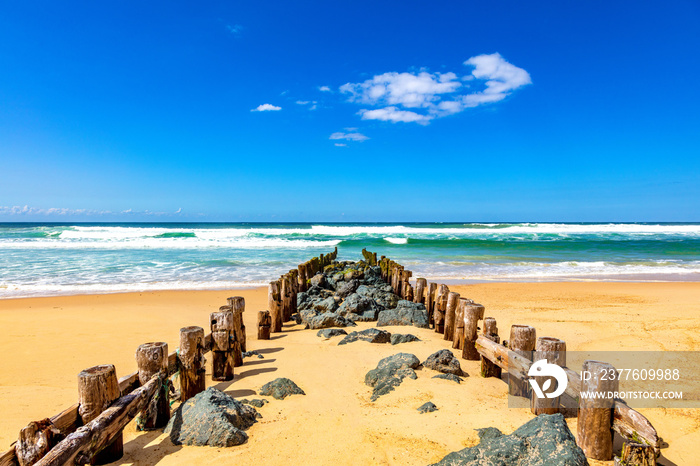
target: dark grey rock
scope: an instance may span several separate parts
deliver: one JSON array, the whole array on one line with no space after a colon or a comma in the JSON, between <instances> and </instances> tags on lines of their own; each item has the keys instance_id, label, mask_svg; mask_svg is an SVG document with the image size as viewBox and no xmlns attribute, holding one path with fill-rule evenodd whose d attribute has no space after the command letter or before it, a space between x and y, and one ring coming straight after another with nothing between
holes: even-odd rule
<instances>
[{"instance_id":1,"label":"dark grey rock","mask_svg":"<svg viewBox=\"0 0 700 466\"><path fill-rule=\"evenodd\" d=\"M331 296L321 300L317 300L313 302L312 307L315 310L321 313L326 313L335 312L338 308L338 302L333 298L335 297Z\"/></svg>"},{"instance_id":2,"label":"dark grey rock","mask_svg":"<svg viewBox=\"0 0 700 466\"><path fill-rule=\"evenodd\" d=\"M410 334L392 334L391 337L391 344L393 345L417 341L421 341L419 338L414 335Z\"/></svg>"},{"instance_id":3,"label":"dark grey rock","mask_svg":"<svg viewBox=\"0 0 700 466\"><path fill-rule=\"evenodd\" d=\"M346 327L357 326L354 322L335 313L325 313L314 316L307 320L307 327L310 329L319 329L335 327Z\"/></svg>"},{"instance_id":4,"label":"dark grey rock","mask_svg":"<svg viewBox=\"0 0 700 466\"><path fill-rule=\"evenodd\" d=\"M355 331L350 333L337 344L342 345L360 340L366 341L372 343L388 343L391 338L391 334L386 331L374 328L370 328L359 332Z\"/></svg>"},{"instance_id":5,"label":"dark grey rock","mask_svg":"<svg viewBox=\"0 0 700 466\"><path fill-rule=\"evenodd\" d=\"M423 362L423 366L446 374L454 374L458 376L465 374L461 369L459 361L449 349L443 349L432 354Z\"/></svg>"},{"instance_id":6,"label":"dark grey rock","mask_svg":"<svg viewBox=\"0 0 700 466\"><path fill-rule=\"evenodd\" d=\"M250 399L252 400L244 399L240 399L242 400L238 400L243 404L253 406L257 408L262 408L265 404L269 403L269 401L264 399Z\"/></svg>"},{"instance_id":7,"label":"dark grey rock","mask_svg":"<svg viewBox=\"0 0 700 466\"><path fill-rule=\"evenodd\" d=\"M363 283L367 285L374 286L382 286L386 284L381 277L381 268L377 266L372 266L365 269L365 271L363 279Z\"/></svg>"},{"instance_id":8,"label":"dark grey rock","mask_svg":"<svg viewBox=\"0 0 700 466\"><path fill-rule=\"evenodd\" d=\"M399 297L392 292L390 286L377 287L364 285L362 285L357 288L356 293L366 297L372 298L380 306L385 309L391 309L396 307L399 301Z\"/></svg>"},{"instance_id":9,"label":"dark grey rock","mask_svg":"<svg viewBox=\"0 0 700 466\"><path fill-rule=\"evenodd\" d=\"M215 388L210 387L182 404L174 411L166 427L164 432L169 434L171 441L177 445L186 445L224 447L239 445L247 441L248 435L243 431L255 423L258 414L254 407L245 405Z\"/></svg>"},{"instance_id":10,"label":"dark grey rock","mask_svg":"<svg viewBox=\"0 0 700 466\"><path fill-rule=\"evenodd\" d=\"M373 321L377 319L377 314L382 308L371 298L360 295L355 292L347 297L339 307L338 309L338 313L354 321Z\"/></svg>"},{"instance_id":11,"label":"dark grey rock","mask_svg":"<svg viewBox=\"0 0 700 466\"><path fill-rule=\"evenodd\" d=\"M380 360L376 368L369 371L365 377L365 384L374 388L370 401L375 401L381 396L393 391L396 386L400 385L406 377L413 379L417 379L414 369L420 366L420 361L415 355L407 353L400 353Z\"/></svg>"},{"instance_id":12,"label":"dark grey rock","mask_svg":"<svg viewBox=\"0 0 700 466\"><path fill-rule=\"evenodd\" d=\"M340 282L343 284L337 288L336 295L342 298L345 298L350 295L353 294L360 285L359 280L355 279L348 282Z\"/></svg>"},{"instance_id":13,"label":"dark grey rock","mask_svg":"<svg viewBox=\"0 0 700 466\"><path fill-rule=\"evenodd\" d=\"M481 440L478 445L448 454L439 462L434 465L447 466L508 466L512 465L525 466L581 466L588 465L585 455L577 444L562 415L558 414L550 415L543 414L536 417L519 428L510 435L502 435L498 429L491 428L479 430Z\"/></svg>"},{"instance_id":14,"label":"dark grey rock","mask_svg":"<svg viewBox=\"0 0 700 466\"><path fill-rule=\"evenodd\" d=\"M262 386L259 395L266 396L271 396L280 401L290 395L296 394L305 395L304 391L288 378L278 378Z\"/></svg>"},{"instance_id":15,"label":"dark grey rock","mask_svg":"<svg viewBox=\"0 0 700 466\"><path fill-rule=\"evenodd\" d=\"M454 381L455 382L459 384L460 382L464 380L455 374L448 373L446 374L440 374L432 377L432 378L436 378Z\"/></svg>"},{"instance_id":16,"label":"dark grey rock","mask_svg":"<svg viewBox=\"0 0 700 466\"><path fill-rule=\"evenodd\" d=\"M377 326L406 325L412 325L421 328L429 328L428 322L427 311L422 303L415 303L405 300L400 300L395 309L389 309L380 312L378 317Z\"/></svg>"},{"instance_id":17,"label":"dark grey rock","mask_svg":"<svg viewBox=\"0 0 700 466\"><path fill-rule=\"evenodd\" d=\"M323 288L327 285L326 279L323 273L318 273L311 278L309 282L312 286L317 286Z\"/></svg>"},{"instance_id":18,"label":"dark grey rock","mask_svg":"<svg viewBox=\"0 0 700 466\"><path fill-rule=\"evenodd\" d=\"M431 402L427 402L421 406L416 409L422 414L432 412L438 410L437 406Z\"/></svg>"},{"instance_id":19,"label":"dark grey rock","mask_svg":"<svg viewBox=\"0 0 700 466\"><path fill-rule=\"evenodd\" d=\"M317 335L318 337L322 337L328 339L335 336L343 335L347 335L346 331L342 329L332 328L326 328L328 329L323 329L318 331Z\"/></svg>"},{"instance_id":20,"label":"dark grey rock","mask_svg":"<svg viewBox=\"0 0 700 466\"><path fill-rule=\"evenodd\" d=\"M264 356L257 351L253 350L251 351L247 351L242 353L242 357L244 358L247 357L251 357L254 355L258 357L260 359L264 359Z\"/></svg>"}]
</instances>

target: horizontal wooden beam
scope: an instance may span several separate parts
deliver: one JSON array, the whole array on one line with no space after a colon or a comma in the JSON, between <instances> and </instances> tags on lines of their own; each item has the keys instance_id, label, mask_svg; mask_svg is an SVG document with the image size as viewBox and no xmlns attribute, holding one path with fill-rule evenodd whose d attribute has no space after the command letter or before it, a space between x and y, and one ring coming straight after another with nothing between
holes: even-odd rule
<instances>
[{"instance_id":1,"label":"horizontal wooden beam","mask_svg":"<svg viewBox=\"0 0 700 466\"><path fill-rule=\"evenodd\" d=\"M622 400L615 400L613 407L613 429L625 438L635 441L641 440L654 447L658 453L661 442L655 429L646 417L630 407ZM509 372L509 376L514 376L526 381L528 377L527 373L532 362L516 353L508 350L505 346L494 342L480 334L475 343L478 352L484 357ZM577 401L580 397L581 381L580 375L572 369L564 368L568 379L566 393Z\"/></svg>"}]
</instances>

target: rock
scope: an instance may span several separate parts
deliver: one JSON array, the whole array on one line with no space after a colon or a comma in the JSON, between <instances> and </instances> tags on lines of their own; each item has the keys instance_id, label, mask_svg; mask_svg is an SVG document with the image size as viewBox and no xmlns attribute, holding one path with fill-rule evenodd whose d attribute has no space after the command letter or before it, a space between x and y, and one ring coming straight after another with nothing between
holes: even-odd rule
<instances>
[{"instance_id":1,"label":"rock","mask_svg":"<svg viewBox=\"0 0 700 466\"><path fill-rule=\"evenodd\" d=\"M419 338L414 335L410 334L392 334L391 337L391 344L394 345L402 343L405 343L417 341L421 341Z\"/></svg>"},{"instance_id":2,"label":"rock","mask_svg":"<svg viewBox=\"0 0 700 466\"><path fill-rule=\"evenodd\" d=\"M171 441L177 445L186 445L224 447L239 445L247 441L248 435L243 431L255 423L258 414L254 407L245 405L215 388L211 387L189 399L178 407L174 412L164 431L169 434Z\"/></svg>"},{"instance_id":3,"label":"rock","mask_svg":"<svg viewBox=\"0 0 700 466\"><path fill-rule=\"evenodd\" d=\"M380 360L376 368L369 371L365 377L365 384L374 388L370 401L375 401L381 396L393 391L395 387L401 384L405 377L413 379L418 378L414 370L420 365L420 361L415 355L407 353L400 353Z\"/></svg>"},{"instance_id":4,"label":"rock","mask_svg":"<svg viewBox=\"0 0 700 466\"><path fill-rule=\"evenodd\" d=\"M326 328L328 329L323 329L318 331L317 335L318 337L322 337L326 339L328 339L334 336L344 335L348 335L346 331L342 329L332 328Z\"/></svg>"},{"instance_id":5,"label":"rock","mask_svg":"<svg viewBox=\"0 0 700 466\"><path fill-rule=\"evenodd\" d=\"M431 355L423 362L423 366L446 374L453 374L459 376L464 374L461 368L459 361L450 350L444 349L436 352Z\"/></svg>"},{"instance_id":6,"label":"rock","mask_svg":"<svg viewBox=\"0 0 700 466\"><path fill-rule=\"evenodd\" d=\"M432 412L438 410L437 406L431 402L427 402L421 406L416 409L422 414Z\"/></svg>"},{"instance_id":7,"label":"rock","mask_svg":"<svg viewBox=\"0 0 700 466\"><path fill-rule=\"evenodd\" d=\"M332 295L330 297L320 300L313 301L312 305L312 309L321 313L329 313L334 312L338 309L338 305L336 301Z\"/></svg>"},{"instance_id":8,"label":"rock","mask_svg":"<svg viewBox=\"0 0 700 466\"><path fill-rule=\"evenodd\" d=\"M385 309L391 309L396 307L399 301L399 297L393 293L391 287L387 285L382 287L375 287L364 285L362 285L357 288L356 293L360 294L360 295L374 299L378 305Z\"/></svg>"},{"instance_id":9,"label":"rock","mask_svg":"<svg viewBox=\"0 0 700 466\"><path fill-rule=\"evenodd\" d=\"M333 297L333 293L330 291L317 286L313 286L305 292L301 292L297 294L297 309L299 312L310 309L314 309L325 313L328 306L332 306L334 310L337 305Z\"/></svg>"},{"instance_id":10,"label":"rock","mask_svg":"<svg viewBox=\"0 0 700 466\"><path fill-rule=\"evenodd\" d=\"M363 283L367 285L376 286L382 286L386 284L381 277L381 268L378 266L372 266L365 269L365 271L363 279Z\"/></svg>"},{"instance_id":11,"label":"rock","mask_svg":"<svg viewBox=\"0 0 700 466\"><path fill-rule=\"evenodd\" d=\"M304 391L288 378L278 378L262 386L259 395L266 396L271 396L278 400L282 400L290 395L296 394L305 395Z\"/></svg>"},{"instance_id":12,"label":"rock","mask_svg":"<svg viewBox=\"0 0 700 466\"><path fill-rule=\"evenodd\" d=\"M309 280L309 283L313 286L317 286L323 288L327 285L326 279L324 275L325 274L319 273L315 275Z\"/></svg>"},{"instance_id":13,"label":"rock","mask_svg":"<svg viewBox=\"0 0 700 466\"><path fill-rule=\"evenodd\" d=\"M335 327L344 327L357 326L354 322L335 313L325 313L323 314L319 314L307 320L307 327L310 329L321 329Z\"/></svg>"},{"instance_id":14,"label":"rock","mask_svg":"<svg viewBox=\"0 0 700 466\"><path fill-rule=\"evenodd\" d=\"M588 465L585 455L577 444L562 415L558 414L551 415L541 414L523 425L510 435L502 435L498 429L490 428L479 430L480 441L478 445L448 454L439 462L434 465L447 466L457 465L478 466L499 466L504 465L541 466L557 465L566 466L581 466Z\"/></svg>"},{"instance_id":15,"label":"rock","mask_svg":"<svg viewBox=\"0 0 700 466\"><path fill-rule=\"evenodd\" d=\"M264 359L264 356L257 351L253 350L254 351L247 351L242 353L242 357L244 358L247 357L251 357L254 355L256 356L260 359Z\"/></svg>"},{"instance_id":16,"label":"rock","mask_svg":"<svg viewBox=\"0 0 700 466\"><path fill-rule=\"evenodd\" d=\"M377 326L406 325L412 325L421 328L429 328L427 315L427 311L422 303L413 303L406 300L400 300L395 309L384 310L380 312L378 317Z\"/></svg>"},{"instance_id":17,"label":"rock","mask_svg":"<svg viewBox=\"0 0 700 466\"><path fill-rule=\"evenodd\" d=\"M387 331L371 328L359 332L355 331L350 333L342 340L337 345L342 345L360 340L366 341L372 343L388 343L391 339L391 334Z\"/></svg>"},{"instance_id":18,"label":"rock","mask_svg":"<svg viewBox=\"0 0 700 466\"><path fill-rule=\"evenodd\" d=\"M432 378L436 378L454 381L455 382L459 384L460 382L464 380L458 376L454 374L449 373L447 374L441 374L433 376Z\"/></svg>"},{"instance_id":19,"label":"rock","mask_svg":"<svg viewBox=\"0 0 700 466\"><path fill-rule=\"evenodd\" d=\"M241 399L240 402L247 405L253 406L257 408L262 408L265 404L269 403L269 401L264 399L254 399L250 400L246 399Z\"/></svg>"},{"instance_id":20,"label":"rock","mask_svg":"<svg viewBox=\"0 0 700 466\"><path fill-rule=\"evenodd\" d=\"M345 298L350 295L354 293L360 285L359 280L355 279L350 281L339 286L336 292L336 295L342 298Z\"/></svg>"},{"instance_id":21,"label":"rock","mask_svg":"<svg viewBox=\"0 0 700 466\"><path fill-rule=\"evenodd\" d=\"M382 308L371 298L360 295L355 292L347 297L339 307L338 312L342 315L354 321L373 321L377 319L377 314Z\"/></svg>"}]
</instances>

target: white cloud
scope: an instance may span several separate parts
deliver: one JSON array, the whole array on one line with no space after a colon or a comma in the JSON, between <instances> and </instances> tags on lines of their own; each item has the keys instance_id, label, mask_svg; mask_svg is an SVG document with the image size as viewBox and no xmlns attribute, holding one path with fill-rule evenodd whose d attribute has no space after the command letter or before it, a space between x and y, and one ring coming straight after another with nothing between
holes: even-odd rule
<instances>
[{"instance_id":1,"label":"white cloud","mask_svg":"<svg viewBox=\"0 0 700 466\"><path fill-rule=\"evenodd\" d=\"M349 101L379 108L363 109L358 112L364 120L377 120L395 122L415 122L421 124L427 124L434 119L458 113L468 108L502 100L516 89L531 83L531 78L527 71L508 62L498 53L488 55L478 55L467 60L463 64L474 67L470 75L460 76L453 72L441 73L431 73L424 70L414 73L406 72L402 73L392 72L384 73L360 83L346 83L339 88L341 92L349 95ZM479 84L482 90L475 89Z\"/></svg>"},{"instance_id":2,"label":"white cloud","mask_svg":"<svg viewBox=\"0 0 700 466\"><path fill-rule=\"evenodd\" d=\"M310 101L307 101L297 100L295 103L299 105L306 105L310 103Z\"/></svg>"},{"instance_id":3,"label":"white cloud","mask_svg":"<svg viewBox=\"0 0 700 466\"><path fill-rule=\"evenodd\" d=\"M319 86L318 89L319 91L324 92L331 92L331 88L328 86Z\"/></svg>"},{"instance_id":4,"label":"white cloud","mask_svg":"<svg viewBox=\"0 0 700 466\"><path fill-rule=\"evenodd\" d=\"M343 143L335 143L334 145L337 147L347 147L347 144Z\"/></svg>"},{"instance_id":5,"label":"white cloud","mask_svg":"<svg viewBox=\"0 0 700 466\"><path fill-rule=\"evenodd\" d=\"M416 122L422 124L426 124L435 117L421 114L411 111L399 110L396 106L385 107L385 108L370 110L364 109L359 112L362 116L362 120L377 120L395 122Z\"/></svg>"},{"instance_id":6,"label":"white cloud","mask_svg":"<svg viewBox=\"0 0 700 466\"><path fill-rule=\"evenodd\" d=\"M282 109L281 107L266 103L266 104L259 105L259 106L254 109L250 110L254 112L271 111L278 111Z\"/></svg>"},{"instance_id":7,"label":"white cloud","mask_svg":"<svg viewBox=\"0 0 700 466\"><path fill-rule=\"evenodd\" d=\"M108 210L82 209L60 208L42 208L25 206L0 206L0 215L11 216L45 216L49 217L62 216L100 216L118 214L135 214L161 216L166 215L176 215L182 213L182 207L174 212L153 212L148 210L142 211L136 211L132 209L123 210L119 212L115 212Z\"/></svg>"},{"instance_id":8,"label":"white cloud","mask_svg":"<svg viewBox=\"0 0 700 466\"><path fill-rule=\"evenodd\" d=\"M334 132L328 139L335 140L345 140L350 141L361 142L365 141L369 139L368 137L360 133L356 132L347 133L339 132Z\"/></svg>"}]
</instances>

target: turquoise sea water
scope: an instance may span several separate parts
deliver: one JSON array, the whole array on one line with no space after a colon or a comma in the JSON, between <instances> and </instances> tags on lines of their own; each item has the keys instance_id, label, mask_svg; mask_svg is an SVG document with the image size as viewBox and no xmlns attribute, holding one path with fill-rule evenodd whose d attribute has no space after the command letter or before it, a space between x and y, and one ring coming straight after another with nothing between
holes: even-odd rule
<instances>
[{"instance_id":1,"label":"turquoise sea water","mask_svg":"<svg viewBox=\"0 0 700 466\"><path fill-rule=\"evenodd\" d=\"M168 289L216 289L262 285L312 256L339 248L339 260L359 260L362 247L393 258L414 271L414 275L450 282L587 280L700 281L700 223L638 224L467 223L337 224L142 224L0 224L0 298L27 296Z\"/></svg>"}]
</instances>

